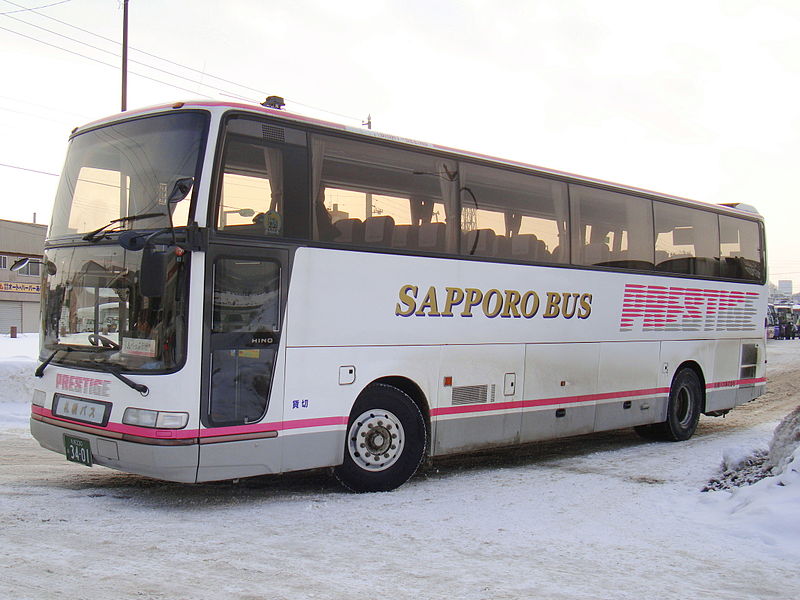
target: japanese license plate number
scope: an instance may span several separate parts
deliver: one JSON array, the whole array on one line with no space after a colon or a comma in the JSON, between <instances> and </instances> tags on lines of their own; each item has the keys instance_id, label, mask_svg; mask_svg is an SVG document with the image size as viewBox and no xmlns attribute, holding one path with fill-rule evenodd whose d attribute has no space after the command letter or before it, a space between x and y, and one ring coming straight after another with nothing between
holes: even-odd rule
<instances>
[{"instance_id":1,"label":"japanese license plate number","mask_svg":"<svg viewBox=\"0 0 800 600\"><path fill-rule=\"evenodd\" d=\"M66 456L68 461L74 462L88 466L92 466L92 457L90 444L89 440L64 434L64 440Z\"/></svg>"}]
</instances>

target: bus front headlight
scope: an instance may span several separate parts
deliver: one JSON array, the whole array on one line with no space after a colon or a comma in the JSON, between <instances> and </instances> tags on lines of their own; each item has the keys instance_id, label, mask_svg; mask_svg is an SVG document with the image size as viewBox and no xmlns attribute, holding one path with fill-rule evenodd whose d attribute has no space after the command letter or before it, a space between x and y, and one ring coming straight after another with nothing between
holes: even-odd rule
<instances>
[{"instance_id":1,"label":"bus front headlight","mask_svg":"<svg viewBox=\"0 0 800 600\"><path fill-rule=\"evenodd\" d=\"M126 408L122 422L127 425L142 427L165 429L181 429L185 427L188 422L189 414L184 412L166 412L135 408Z\"/></svg>"}]
</instances>

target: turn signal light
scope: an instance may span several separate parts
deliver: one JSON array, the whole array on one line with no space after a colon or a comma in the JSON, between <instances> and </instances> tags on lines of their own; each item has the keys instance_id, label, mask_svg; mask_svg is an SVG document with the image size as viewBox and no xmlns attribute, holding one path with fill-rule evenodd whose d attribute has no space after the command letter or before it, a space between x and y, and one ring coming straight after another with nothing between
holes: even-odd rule
<instances>
[{"instance_id":1,"label":"turn signal light","mask_svg":"<svg viewBox=\"0 0 800 600\"><path fill-rule=\"evenodd\" d=\"M43 408L46 401L46 393L41 390L35 389L32 398L32 404Z\"/></svg>"}]
</instances>

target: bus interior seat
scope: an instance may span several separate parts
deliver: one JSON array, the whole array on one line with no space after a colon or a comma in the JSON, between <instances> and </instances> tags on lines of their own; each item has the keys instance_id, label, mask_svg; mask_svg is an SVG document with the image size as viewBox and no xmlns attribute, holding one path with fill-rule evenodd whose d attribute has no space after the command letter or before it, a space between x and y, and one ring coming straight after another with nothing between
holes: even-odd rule
<instances>
[{"instance_id":1,"label":"bus interior seat","mask_svg":"<svg viewBox=\"0 0 800 600\"><path fill-rule=\"evenodd\" d=\"M394 234L392 240L392 247L397 248L413 249L417 248L418 244L419 227L410 225L395 225Z\"/></svg>"},{"instance_id":2,"label":"bus interior seat","mask_svg":"<svg viewBox=\"0 0 800 600\"><path fill-rule=\"evenodd\" d=\"M536 260L547 262L552 262L552 258L550 254L547 249L547 246L543 240L537 240L536 244L537 248L536 255Z\"/></svg>"},{"instance_id":3,"label":"bus interior seat","mask_svg":"<svg viewBox=\"0 0 800 600\"><path fill-rule=\"evenodd\" d=\"M426 223L419 226L418 237L418 249L433 252L444 252L446 245L446 228L444 223Z\"/></svg>"},{"instance_id":4,"label":"bus interior seat","mask_svg":"<svg viewBox=\"0 0 800 600\"><path fill-rule=\"evenodd\" d=\"M391 247L395 228L394 219L390 216L374 216L367 218L364 222L364 243L371 246L386 247Z\"/></svg>"},{"instance_id":5,"label":"bus interior seat","mask_svg":"<svg viewBox=\"0 0 800 600\"><path fill-rule=\"evenodd\" d=\"M610 252L608 246L604 243L600 242L596 242L585 245L583 249L583 264L590 265L598 265L606 263L610 260Z\"/></svg>"},{"instance_id":6,"label":"bus interior seat","mask_svg":"<svg viewBox=\"0 0 800 600\"><path fill-rule=\"evenodd\" d=\"M337 221L334 226L337 231L335 241L345 243L362 243L364 238L364 227L362 221L356 218L350 218Z\"/></svg>"},{"instance_id":7,"label":"bus interior seat","mask_svg":"<svg viewBox=\"0 0 800 600\"><path fill-rule=\"evenodd\" d=\"M463 236L462 247L462 253L464 254L477 256L492 257L496 255L496 235L493 229L479 229L466 232Z\"/></svg>"},{"instance_id":8,"label":"bus interior seat","mask_svg":"<svg viewBox=\"0 0 800 600\"><path fill-rule=\"evenodd\" d=\"M535 234L519 234L511 238L511 257L532 260L540 260L538 255L540 251L539 243L540 241Z\"/></svg>"},{"instance_id":9,"label":"bus interior seat","mask_svg":"<svg viewBox=\"0 0 800 600\"><path fill-rule=\"evenodd\" d=\"M495 239L495 256L501 258L511 258L511 250L512 238L504 235L497 235Z\"/></svg>"}]
</instances>

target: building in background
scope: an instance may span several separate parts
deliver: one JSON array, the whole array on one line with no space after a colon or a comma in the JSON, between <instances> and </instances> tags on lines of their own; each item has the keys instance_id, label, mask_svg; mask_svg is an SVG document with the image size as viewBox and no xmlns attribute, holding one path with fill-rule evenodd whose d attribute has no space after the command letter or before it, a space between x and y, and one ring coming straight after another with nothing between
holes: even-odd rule
<instances>
[{"instance_id":1,"label":"building in background","mask_svg":"<svg viewBox=\"0 0 800 600\"><path fill-rule=\"evenodd\" d=\"M793 284L792 280L778 280L778 291L782 294L788 297L791 297L793 293Z\"/></svg>"},{"instance_id":2,"label":"building in background","mask_svg":"<svg viewBox=\"0 0 800 600\"><path fill-rule=\"evenodd\" d=\"M45 225L4 220L0 219L0 334L8 334L12 326L16 327L18 332L39 332L39 297L41 286L41 264L33 261L16 273L10 269L17 259L25 257L38 259L42 258L47 229Z\"/></svg>"}]
</instances>

